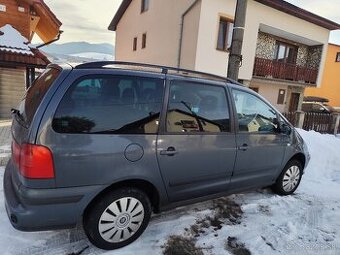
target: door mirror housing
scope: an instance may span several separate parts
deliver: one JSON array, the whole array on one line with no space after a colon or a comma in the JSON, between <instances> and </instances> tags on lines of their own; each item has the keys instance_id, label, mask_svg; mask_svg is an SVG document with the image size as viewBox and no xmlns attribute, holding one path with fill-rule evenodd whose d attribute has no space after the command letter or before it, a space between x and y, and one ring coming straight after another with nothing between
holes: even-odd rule
<instances>
[{"instance_id":1,"label":"door mirror housing","mask_svg":"<svg viewBox=\"0 0 340 255\"><path fill-rule=\"evenodd\" d=\"M280 133L287 135L290 135L292 132L292 127L286 123L285 122L281 122L280 125L280 129L279 127Z\"/></svg>"}]
</instances>

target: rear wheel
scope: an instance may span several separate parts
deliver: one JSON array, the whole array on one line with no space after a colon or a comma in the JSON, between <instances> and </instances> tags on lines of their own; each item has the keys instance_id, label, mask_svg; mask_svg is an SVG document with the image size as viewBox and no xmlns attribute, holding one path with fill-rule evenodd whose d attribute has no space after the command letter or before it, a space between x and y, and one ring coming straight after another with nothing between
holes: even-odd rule
<instances>
[{"instance_id":1,"label":"rear wheel","mask_svg":"<svg viewBox=\"0 0 340 255\"><path fill-rule=\"evenodd\" d=\"M273 191L278 194L281 195L289 195L293 194L298 187L301 181L303 168L301 162L297 160L292 160L287 163L287 164L281 174L278 178L276 182L272 187Z\"/></svg>"},{"instance_id":2,"label":"rear wheel","mask_svg":"<svg viewBox=\"0 0 340 255\"><path fill-rule=\"evenodd\" d=\"M143 191L133 188L122 188L106 194L94 204L91 207L84 216L84 229L90 241L99 248L109 250L120 248L133 242L143 233L147 226L151 215L151 204L149 199Z\"/></svg>"}]
</instances>

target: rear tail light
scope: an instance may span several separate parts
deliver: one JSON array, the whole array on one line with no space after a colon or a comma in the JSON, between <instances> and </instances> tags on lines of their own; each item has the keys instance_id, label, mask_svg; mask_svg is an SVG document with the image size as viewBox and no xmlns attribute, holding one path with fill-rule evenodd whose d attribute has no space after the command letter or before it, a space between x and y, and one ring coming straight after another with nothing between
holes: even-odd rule
<instances>
[{"instance_id":1,"label":"rear tail light","mask_svg":"<svg viewBox=\"0 0 340 255\"><path fill-rule=\"evenodd\" d=\"M19 170L21 175L27 178L34 179L51 179L55 177L54 172L52 152L46 147L38 145L27 144L19 145L13 140L12 147L12 153L13 159Z\"/></svg>"}]
</instances>

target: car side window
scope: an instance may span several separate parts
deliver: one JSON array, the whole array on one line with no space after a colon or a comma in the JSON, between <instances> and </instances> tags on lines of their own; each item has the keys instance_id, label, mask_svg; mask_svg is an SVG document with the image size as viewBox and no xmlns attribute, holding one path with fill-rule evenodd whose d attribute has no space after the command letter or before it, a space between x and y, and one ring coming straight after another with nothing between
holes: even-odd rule
<instances>
[{"instance_id":1,"label":"car side window","mask_svg":"<svg viewBox=\"0 0 340 255\"><path fill-rule=\"evenodd\" d=\"M213 132L230 132L230 120L229 109L225 89L222 87L184 81L173 81L170 87L170 94L166 120L166 126L167 132L182 133Z\"/></svg>"},{"instance_id":2,"label":"car side window","mask_svg":"<svg viewBox=\"0 0 340 255\"><path fill-rule=\"evenodd\" d=\"M53 128L56 132L63 133L79 133L102 134L153 134L158 132L159 120L163 101L164 85L164 81L159 79L106 75L97 75L84 77L74 83L68 90L61 101L58 107L53 120Z\"/></svg>"},{"instance_id":3,"label":"car side window","mask_svg":"<svg viewBox=\"0 0 340 255\"><path fill-rule=\"evenodd\" d=\"M277 114L275 110L266 103L259 98L249 93L243 91L237 90L232 91L236 107L238 119L239 132L247 132L251 133L260 132L276 132L278 128Z\"/></svg>"}]
</instances>

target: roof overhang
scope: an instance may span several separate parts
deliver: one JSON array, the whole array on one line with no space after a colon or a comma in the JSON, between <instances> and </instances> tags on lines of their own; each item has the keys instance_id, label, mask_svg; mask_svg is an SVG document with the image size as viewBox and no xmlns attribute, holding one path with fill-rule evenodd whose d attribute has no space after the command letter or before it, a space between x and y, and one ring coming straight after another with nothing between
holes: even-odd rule
<instances>
[{"instance_id":1,"label":"roof overhang","mask_svg":"<svg viewBox=\"0 0 340 255\"><path fill-rule=\"evenodd\" d=\"M259 29L259 31L269 34L279 37L295 42L309 46L318 46L324 44L321 42L317 41L307 38L303 37L299 35L295 34L273 27L269 26L265 24L260 24Z\"/></svg>"},{"instance_id":2,"label":"roof overhang","mask_svg":"<svg viewBox=\"0 0 340 255\"><path fill-rule=\"evenodd\" d=\"M116 31L117 27L118 24L122 17L132 1L133 0L123 0L113 19L110 24L108 28L108 29L112 31Z\"/></svg>"},{"instance_id":3,"label":"roof overhang","mask_svg":"<svg viewBox=\"0 0 340 255\"><path fill-rule=\"evenodd\" d=\"M36 49L31 49L33 53L33 55L31 55L21 54L9 51L4 51L0 50L0 65L3 65L16 67L20 66L21 67L28 67L45 68L50 62L45 55L38 50Z\"/></svg>"},{"instance_id":4,"label":"roof overhang","mask_svg":"<svg viewBox=\"0 0 340 255\"><path fill-rule=\"evenodd\" d=\"M340 29L340 24L337 23L322 17L298 7L285 1L281 0L255 0L255 1L270 7L291 15L309 22L314 24L325 28L329 30L336 30Z\"/></svg>"},{"instance_id":5,"label":"roof overhang","mask_svg":"<svg viewBox=\"0 0 340 255\"><path fill-rule=\"evenodd\" d=\"M34 7L35 10L40 19L36 27L34 32L39 36L44 43L51 41L57 37L59 33L61 25L62 25L61 21L57 18L51 10L46 4L43 0L17 0L18 3L23 2L24 2Z\"/></svg>"},{"instance_id":6,"label":"roof overhang","mask_svg":"<svg viewBox=\"0 0 340 255\"><path fill-rule=\"evenodd\" d=\"M330 30L336 30L340 29L340 24L337 23L307 11L294 5L282 0L253 0L270 7L289 14L296 17L307 21ZM119 22L132 1L133 0L123 0L119 8L111 22L108 29L112 31L116 31Z\"/></svg>"}]
</instances>

